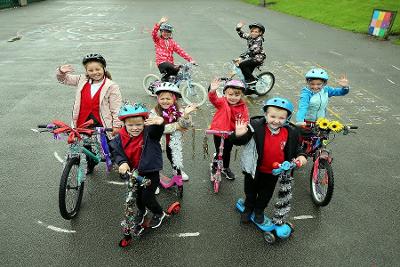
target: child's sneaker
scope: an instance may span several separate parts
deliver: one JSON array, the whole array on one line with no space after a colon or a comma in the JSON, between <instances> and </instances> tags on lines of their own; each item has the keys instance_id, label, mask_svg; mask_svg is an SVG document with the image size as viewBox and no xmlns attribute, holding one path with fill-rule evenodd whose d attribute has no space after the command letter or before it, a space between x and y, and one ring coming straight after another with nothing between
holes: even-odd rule
<instances>
[{"instance_id":1,"label":"child's sneaker","mask_svg":"<svg viewBox=\"0 0 400 267\"><path fill-rule=\"evenodd\" d=\"M231 168L227 168L223 169L221 174L227 179L230 180L234 180L235 178L235 174L229 169Z\"/></svg>"},{"instance_id":2,"label":"child's sneaker","mask_svg":"<svg viewBox=\"0 0 400 267\"><path fill-rule=\"evenodd\" d=\"M166 215L165 212L162 212L162 214L154 214L150 222L149 227L154 228L156 228L160 226L162 222Z\"/></svg>"},{"instance_id":3,"label":"child's sneaker","mask_svg":"<svg viewBox=\"0 0 400 267\"><path fill-rule=\"evenodd\" d=\"M144 221L144 219L147 214L147 210L144 211L144 212L140 210L138 210L134 219L134 223L137 225L141 225Z\"/></svg>"},{"instance_id":4,"label":"child's sneaker","mask_svg":"<svg viewBox=\"0 0 400 267\"><path fill-rule=\"evenodd\" d=\"M258 224L263 224L264 222L264 213L255 213L254 221Z\"/></svg>"},{"instance_id":5,"label":"child's sneaker","mask_svg":"<svg viewBox=\"0 0 400 267\"><path fill-rule=\"evenodd\" d=\"M155 195L158 195L160 192L160 190L158 186L155 191Z\"/></svg>"},{"instance_id":6,"label":"child's sneaker","mask_svg":"<svg viewBox=\"0 0 400 267\"><path fill-rule=\"evenodd\" d=\"M189 179L189 177L185 172L181 171L182 180L184 181L188 181Z\"/></svg>"}]
</instances>

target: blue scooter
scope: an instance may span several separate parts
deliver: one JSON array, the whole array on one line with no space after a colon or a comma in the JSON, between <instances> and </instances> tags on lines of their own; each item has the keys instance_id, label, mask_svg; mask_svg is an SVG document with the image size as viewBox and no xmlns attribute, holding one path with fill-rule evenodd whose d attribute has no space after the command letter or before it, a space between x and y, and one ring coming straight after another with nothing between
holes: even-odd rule
<instances>
[{"instance_id":1,"label":"blue scooter","mask_svg":"<svg viewBox=\"0 0 400 267\"><path fill-rule=\"evenodd\" d=\"M277 202L275 203L275 207L274 214L272 219L268 218L264 213L264 224L259 224L255 222L255 216L254 212L250 215L250 219L258 228L264 232L264 238L267 243L272 244L276 242L277 238L281 239L285 239L289 238L292 234L294 230L293 224L286 221L286 217L287 217L290 210L290 201L292 197L291 190L292 173L292 169L296 167L300 167L300 163L294 161L292 162L286 161L281 164L277 163L274 163L273 175L279 175L279 190ZM244 199L240 198L236 203L236 207L242 214L245 208L244 203Z\"/></svg>"}]
</instances>

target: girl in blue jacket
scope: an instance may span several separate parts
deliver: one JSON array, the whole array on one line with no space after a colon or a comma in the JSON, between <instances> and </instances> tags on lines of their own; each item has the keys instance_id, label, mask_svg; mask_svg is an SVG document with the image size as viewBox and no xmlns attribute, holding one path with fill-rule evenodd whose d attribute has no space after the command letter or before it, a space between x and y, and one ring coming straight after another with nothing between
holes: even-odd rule
<instances>
[{"instance_id":1,"label":"girl in blue jacket","mask_svg":"<svg viewBox=\"0 0 400 267\"><path fill-rule=\"evenodd\" d=\"M314 68L306 73L305 77L308 85L301 90L300 99L298 103L298 110L296 116L296 124L300 125L304 125L306 121L316 122L318 118L326 118L326 112L329 100L329 97L336 96L341 96L346 95L349 91L349 83L346 76L342 75L339 79L338 84L342 87L334 88L327 86L327 84L329 77L326 71L322 69L318 68Z\"/></svg>"}]
</instances>

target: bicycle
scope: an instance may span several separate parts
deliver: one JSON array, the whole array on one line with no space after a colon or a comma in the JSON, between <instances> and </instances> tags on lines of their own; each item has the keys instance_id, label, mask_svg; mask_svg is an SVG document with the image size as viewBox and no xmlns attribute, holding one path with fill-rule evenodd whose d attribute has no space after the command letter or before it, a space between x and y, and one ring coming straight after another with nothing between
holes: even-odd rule
<instances>
[{"instance_id":1,"label":"bicycle","mask_svg":"<svg viewBox=\"0 0 400 267\"><path fill-rule=\"evenodd\" d=\"M51 124L41 125L37 128L45 130L35 130L38 132L48 132L53 133L55 139L62 139L60 135L64 135L68 136L67 142L69 146L60 181L59 190L59 208L61 216L67 220L75 218L79 212L83 194L86 177L86 166L87 168L86 156L93 160L96 164L102 161L106 163L107 171L111 171L112 167L111 155L109 149L105 132L112 131L112 128L97 127L93 129L87 128L94 123L91 119L78 128L72 128L62 121L54 120ZM88 148L92 150L91 152Z\"/></svg>"},{"instance_id":2,"label":"bicycle","mask_svg":"<svg viewBox=\"0 0 400 267\"><path fill-rule=\"evenodd\" d=\"M137 237L143 234L144 230L149 228L149 220L145 220L140 225L134 222L135 211L134 207L136 202L137 191L139 187L145 187L151 185L151 180L141 176L140 177L136 169L130 173L129 171L121 176L122 179L126 181L127 188L127 192L125 202L125 208L124 219L121 223L122 231L124 237L120 240L119 245L121 247L126 247L130 245L132 241L132 234ZM175 202L168 206L166 213L167 218L175 214L179 214L181 206L179 202Z\"/></svg>"},{"instance_id":3,"label":"bicycle","mask_svg":"<svg viewBox=\"0 0 400 267\"><path fill-rule=\"evenodd\" d=\"M236 76L246 85L246 89L245 93L250 95L252 91L259 96L265 95L271 91L275 83L275 79L274 75L270 72L261 70L261 65L255 68L261 73L254 75L256 83L248 85L245 81L244 76L241 70L235 60L230 61L228 64L228 68L230 72L227 77L222 77L221 80L230 80Z\"/></svg>"},{"instance_id":4,"label":"bicycle","mask_svg":"<svg viewBox=\"0 0 400 267\"><path fill-rule=\"evenodd\" d=\"M310 175L310 190L313 203L318 206L327 206L332 199L334 187L334 174L332 166L332 159L333 161L332 152L327 147L335 138L337 133L341 132L345 135L349 134L351 129L358 129L357 126L344 125L337 121L332 121L322 118L314 122L306 122L306 125L301 129L302 133L302 145L307 155L313 159L313 163Z\"/></svg>"},{"instance_id":5,"label":"bicycle","mask_svg":"<svg viewBox=\"0 0 400 267\"><path fill-rule=\"evenodd\" d=\"M233 131L229 131L211 130L206 130L205 133L214 135L217 134L221 135L221 140L217 157L217 159L213 158L213 160L211 164L210 165L210 171L211 175L210 179L213 184L213 187L214 193L218 193L219 191L221 180L221 173L223 169L223 160L222 156L223 156L224 145L224 141L229 135L233 133ZM212 168L215 163L217 168L214 176L212 173Z\"/></svg>"},{"instance_id":6,"label":"bicycle","mask_svg":"<svg viewBox=\"0 0 400 267\"><path fill-rule=\"evenodd\" d=\"M170 76L170 82L174 83L180 88L183 101L187 104L196 104L199 106L203 105L207 99L207 92L205 88L201 85L192 81L192 68L197 65L190 63L186 63L182 65L178 65L179 69L177 76ZM154 92L156 87L162 83L161 79L158 75L154 74L149 74L144 77L143 82L143 87L146 93L151 96L155 96Z\"/></svg>"}]
</instances>

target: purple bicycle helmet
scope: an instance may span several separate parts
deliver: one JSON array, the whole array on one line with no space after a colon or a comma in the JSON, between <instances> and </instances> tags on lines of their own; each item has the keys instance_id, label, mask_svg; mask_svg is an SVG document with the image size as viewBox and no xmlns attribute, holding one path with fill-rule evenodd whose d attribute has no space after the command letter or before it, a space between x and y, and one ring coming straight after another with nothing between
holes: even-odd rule
<instances>
[{"instance_id":1,"label":"purple bicycle helmet","mask_svg":"<svg viewBox=\"0 0 400 267\"><path fill-rule=\"evenodd\" d=\"M231 80L227 82L226 82L224 86L223 93L225 93L226 89L229 88L238 89L242 91L243 93L245 90L245 85L242 81L238 80Z\"/></svg>"}]
</instances>

